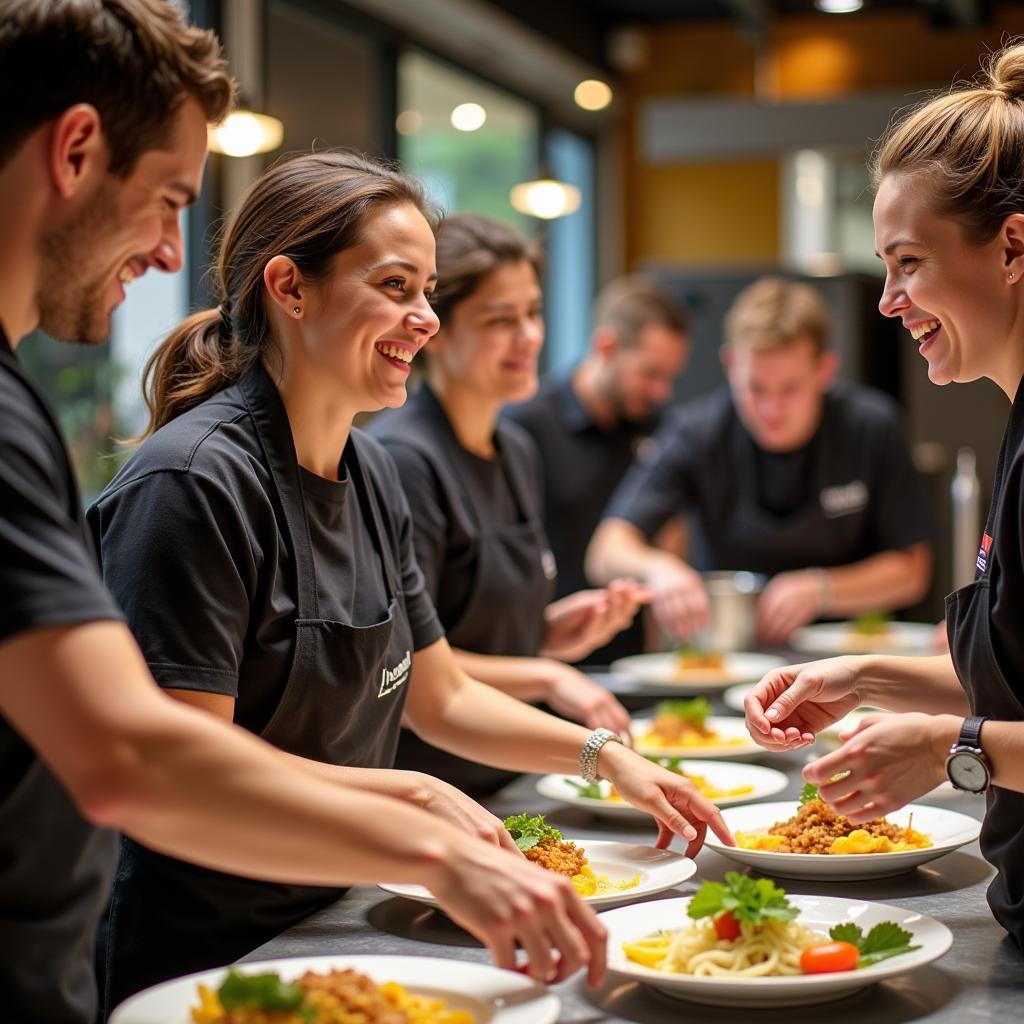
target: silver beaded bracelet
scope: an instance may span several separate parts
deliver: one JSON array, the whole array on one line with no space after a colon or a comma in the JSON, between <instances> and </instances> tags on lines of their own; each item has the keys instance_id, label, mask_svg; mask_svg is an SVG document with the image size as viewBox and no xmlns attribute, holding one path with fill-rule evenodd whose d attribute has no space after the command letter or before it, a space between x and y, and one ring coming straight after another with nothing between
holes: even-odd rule
<instances>
[{"instance_id":1,"label":"silver beaded bracelet","mask_svg":"<svg viewBox=\"0 0 1024 1024\"><path fill-rule=\"evenodd\" d=\"M598 728L593 731L584 743L579 756L579 774L587 783L595 783L601 778L597 770L599 753L607 742L622 742L621 738L613 732L604 728Z\"/></svg>"}]
</instances>

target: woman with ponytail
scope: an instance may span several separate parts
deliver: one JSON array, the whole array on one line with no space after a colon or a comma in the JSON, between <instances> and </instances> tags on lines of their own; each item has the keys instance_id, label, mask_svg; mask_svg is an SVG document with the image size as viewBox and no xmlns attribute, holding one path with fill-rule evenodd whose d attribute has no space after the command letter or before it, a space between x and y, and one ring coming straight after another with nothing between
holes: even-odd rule
<instances>
[{"instance_id":1,"label":"woman with ponytail","mask_svg":"<svg viewBox=\"0 0 1024 1024\"><path fill-rule=\"evenodd\" d=\"M159 346L147 370L150 422L144 442L89 511L107 583L121 603L156 681L177 698L239 723L322 777L416 803L497 844L510 842L496 819L455 789L419 773L392 771L401 721L439 747L506 770L575 772L584 746L627 799L658 818L663 843L678 831L696 852L708 824L728 838L718 811L686 782L600 735L545 714L468 677L449 649L412 551L417 514L406 502L396 467L385 448L352 426L356 414L403 404L410 363L439 327L429 300L435 281L434 213L417 182L384 165L349 155L322 152L301 157L268 170L248 191L225 235L216 268L220 305L191 317ZM338 888L284 887L197 869L126 839L108 916L107 1005L161 978L234 960L340 895ZM582 945L566 959L564 932L562 974L580 965ZM535 943L529 955L550 971L550 956ZM592 921L573 900L572 915L586 931ZM512 943L498 951L499 961L509 966Z\"/></svg>"},{"instance_id":2,"label":"woman with ponytail","mask_svg":"<svg viewBox=\"0 0 1024 1024\"><path fill-rule=\"evenodd\" d=\"M876 190L874 217L877 251L887 271L880 309L884 315L900 318L927 363L929 379L939 385L989 378L1012 404L999 458L991 508L979 547L976 579L947 598L946 617L950 654L922 659L879 657L841 658L772 672L746 698L748 729L765 746L776 750L800 746L857 705L868 704L904 714L864 719L842 747L805 768L805 779L819 784L823 798L855 823L879 817L920 796L948 778L955 787L988 796L980 849L997 871L987 895L994 916L1024 949L1024 634L1020 628L1024 611L1024 41L991 56L979 81L953 90L911 111L890 128L876 152L872 167Z\"/></svg>"}]
</instances>

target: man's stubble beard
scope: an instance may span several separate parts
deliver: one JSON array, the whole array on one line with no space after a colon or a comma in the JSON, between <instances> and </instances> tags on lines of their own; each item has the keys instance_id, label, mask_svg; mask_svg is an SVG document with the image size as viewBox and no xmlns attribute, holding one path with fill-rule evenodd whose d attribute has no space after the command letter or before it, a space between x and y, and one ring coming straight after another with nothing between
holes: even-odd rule
<instances>
[{"instance_id":1,"label":"man's stubble beard","mask_svg":"<svg viewBox=\"0 0 1024 1024\"><path fill-rule=\"evenodd\" d=\"M94 269L97 248L102 250L102 240L118 229L118 186L112 182L105 182L77 216L45 236L40 243L40 271L37 292L37 307L39 311L39 329L63 341L95 346L103 343L109 338L111 327L110 311L105 308L106 292L110 282L111 266Z\"/></svg>"}]
</instances>

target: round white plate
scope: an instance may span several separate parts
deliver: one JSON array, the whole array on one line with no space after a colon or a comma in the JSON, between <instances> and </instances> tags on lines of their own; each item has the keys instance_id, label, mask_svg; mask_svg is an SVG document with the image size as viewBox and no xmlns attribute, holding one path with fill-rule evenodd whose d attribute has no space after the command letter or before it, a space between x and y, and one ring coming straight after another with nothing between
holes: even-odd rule
<instances>
[{"instance_id":1,"label":"round white plate","mask_svg":"<svg viewBox=\"0 0 1024 1024\"><path fill-rule=\"evenodd\" d=\"M776 794L786 788L789 778L778 770L755 765L685 759L682 765L683 770L689 774L703 776L712 785L720 789L730 789L743 786L753 786L752 791L741 795L711 798L719 806L741 804ZM604 817L648 821L652 820L649 814L623 801L612 801L582 796L563 774L550 774L539 779L536 788L541 795ZM604 794L611 790L611 783L602 780L599 784ZM583 779L573 778L574 782L583 783Z\"/></svg>"},{"instance_id":2,"label":"round white plate","mask_svg":"<svg viewBox=\"0 0 1024 1024\"><path fill-rule=\"evenodd\" d=\"M922 948L858 970L828 974L744 978L702 977L658 971L627 959L621 945L663 929L676 930L692 922L686 914L689 898L661 900L604 912L599 917L608 930L608 967L612 973L651 985L667 995L706 1004L755 1009L818 1003L848 995L876 981L905 974L939 958L950 948L954 937L947 927L934 919L890 905L839 898L789 895L789 900L800 909L799 922L826 935L831 927L844 922L856 923L866 933L876 924L891 920L912 933L912 944Z\"/></svg>"},{"instance_id":3,"label":"round white plate","mask_svg":"<svg viewBox=\"0 0 1024 1024\"><path fill-rule=\"evenodd\" d=\"M710 832L707 837L706 846L765 875L802 879L834 879L857 880L898 875L939 857L977 839L980 832L980 822L973 817L943 808L919 804L911 804L884 817L894 825L906 827L912 813L914 829L929 836L934 845L924 849L890 853L858 854L792 854L727 847ZM774 824L791 818L800 806L795 800L747 805L723 810L723 817L732 832L767 832Z\"/></svg>"},{"instance_id":4,"label":"round white plate","mask_svg":"<svg viewBox=\"0 0 1024 1024\"><path fill-rule=\"evenodd\" d=\"M768 753L751 739L742 718L719 716L709 716L706 720L706 726L725 740L743 740L739 743L718 743L699 746L664 746L641 742L641 738L652 730L653 722L651 718L632 718L631 727L635 750L645 756L697 758L744 758Z\"/></svg>"},{"instance_id":5,"label":"round white plate","mask_svg":"<svg viewBox=\"0 0 1024 1024\"><path fill-rule=\"evenodd\" d=\"M585 850L591 867L595 874L607 876L611 881L627 880L638 874L641 882L635 888L599 896L585 897L585 902L594 907L610 906L630 901L639 897L662 892L690 878L697 871L693 861L679 853L647 846L610 841L574 839L566 835L567 841L573 841ZM379 888L387 892L437 907L437 903L430 891L421 885L401 884L380 884Z\"/></svg>"},{"instance_id":6,"label":"round white plate","mask_svg":"<svg viewBox=\"0 0 1024 1024\"><path fill-rule=\"evenodd\" d=\"M443 998L451 1008L466 1009L482 1024L554 1024L559 1014L560 1000L541 985L522 975L483 964L424 956L390 956L356 955L305 957L242 964L238 969L246 974L276 971L286 981L311 970L322 973L334 969L355 968L377 982L396 981L411 992ZM109 1024L190 1024L190 1007L198 1004L198 983L217 988L226 976L226 967L190 975L160 984L130 998L114 1011Z\"/></svg>"},{"instance_id":7,"label":"round white plate","mask_svg":"<svg viewBox=\"0 0 1024 1024\"><path fill-rule=\"evenodd\" d=\"M674 651L663 653L638 655L618 659L610 665L611 672L635 682L663 685L680 694L717 692L739 682L756 681L773 669L785 664L785 659L772 655L738 652L725 654L722 669L700 669L680 670L679 657Z\"/></svg>"},{"instance_id":8,"label":"round white plate","mask_svg":"<svg viewBox=\"0 0 1024 1024\"><path fill-rule=\"evenodd\" d=\"M795 631L789 640L789 646L804 653L816 655L832 655L848 653L864 653L910 655L919 656L940 653L933 644L937 625L930 623L906 622L888 622L886 631L876 634L863 634L856 631L855 624L851 622L817 623Z\"/></svg>"}]
</instances>

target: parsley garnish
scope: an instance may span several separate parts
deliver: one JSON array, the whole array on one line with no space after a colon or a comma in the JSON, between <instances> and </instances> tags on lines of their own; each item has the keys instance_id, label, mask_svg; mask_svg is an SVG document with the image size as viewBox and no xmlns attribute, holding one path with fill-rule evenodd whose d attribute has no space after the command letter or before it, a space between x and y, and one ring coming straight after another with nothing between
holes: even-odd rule
<instances>
[{"instance_id":1,"label":"parsley garnish","mask_svg":"<svg viewBox=\"0 0 1024 1024\"><path fill-rule=\"evenodd\" d=\"M655 715L665 714L683 718L691 722L699 728L703 728L707 718L712 712L712 706L705 697L696 697L689 700L669 700L660 702L655 709Z\"/></svg>"},{"instance_id":2,"label":"parsley garnish","mask_svg":"<svg viewBox=\"0 0 1024 1024\"><path fill-rule=\"evenodd\" d=\"M799 805L802 806L809 802L819 799L819 790L817 785L812 783L807 783L803 786L799 800Z\"/></svg>"},{"instance_id":3,"label":"parsley garnish","mask_svg":"<svg viewBox=\"0 0 1024 1024\"><path fill-rule=\"evenodd\" d=\"M283 982L277 974L271 973L246 975L232 969L218 990L218 997L223 1008L227 1011L246 1008L277 1012L298 1012L305 1021L312 1021L312 1009L306 1006L306 994L302 986Z\"/></svg>"},{"instance_id":4,"label":"parsley garnish","mask_svg":"<svg viewBox=\"0 0 1024 1024\"><path fill-rule=\"evenodd\" d=\"M546 838L562 839L562 832L546 824L543 815L530 816L525 814L506 817L503 823L505 828L509 832L519 849L523 852L530 850Z\"/></svg>"},{"instance_id":5,"label":"parsley garnish","mask_svg":"<svg viewBox=\"0 0 1024 1024\"><path fill-rule=\"evenodd\" d=\"M715 916L724 911L731 911L737 921L747 921L759 926L770 920L789 922L798 916L798 910L787 901L785 891L766 878L755 879L737 872L726 872L724 883L705 882L691 900L687 911L690 918L698 919L709 916Z\"/></svg>"},{"instance_id":6,"label":"parsley garnish","mask_svg":"<svg viewBox=\"0 0 1024 1024\"><path fill-rule=\"evenodd\" d=\"M874 926L865 937L860 927L852 923L847 923L835 926L830 930L830 936L833 940L848 942L857 947L859 954L858 969L870 966L885 959L920 949L920 945L910 945L911 933L892 922L883 922Z\"/></svg>"}]
</instances>

